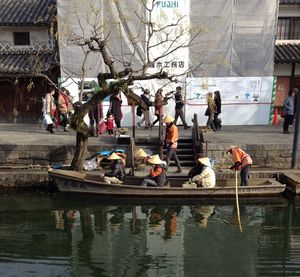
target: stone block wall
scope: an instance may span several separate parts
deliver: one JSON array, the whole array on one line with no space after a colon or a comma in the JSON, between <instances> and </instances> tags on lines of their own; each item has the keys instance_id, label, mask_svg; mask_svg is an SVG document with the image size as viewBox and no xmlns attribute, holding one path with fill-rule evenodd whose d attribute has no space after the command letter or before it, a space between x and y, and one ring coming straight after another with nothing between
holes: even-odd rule
<instances>
[{"instance_id":1,"label":"stone block wall","mask_svg":"<svg viewBox=\"0 0 300 277\"><path fill-rule=\"evenodd\" d=\"M288 169L291 167L292 153L292 146L284 144L259 144L261 145L253 144L248 144L244 145L239 145L242 149L246 151L251 157L253 161L253 166L258 167L265 168L273 168ZM215 159L215 168L227 168L232 164L231 155L227 153L228 144L209 144L208 146L207 153L208 157ZM300 165L300 159L299 162Z\"/></svg>"},{"instance_id":2,"label":"stone block wall","mask_svg":"<svg viewBox=\"0 0 300 277\"><path fill-rule=\"evenodd\" d=\"M12 145L0 145L0 165L43 165L41 166L58 164L61 165L66 165L70 164L73 158L75 151L75 146L69 145L63 145L59 146L51 145L20 145L16 146ZM90 145L88 148L88 154L87 159L91 158L98 152L102 150L113 150L119 148L125 149L127 156L128 164L131 160L131 155L130 146L126 145L120 145L116 146L109 144L111 145Z\"/></svg>"},{"instance_id":3,"label":"stone block wall","mask_svg":"<svg viewBox=\"0 0 300 277\"><path fill-rule=\"evenodd\" d=\"M71 163L75 150L75 146L71 145L63 145L59 146L47 145L23 145L19 146L9 145L0 145L0 165L45 165L62 164L66 165ZM240 145L240 147L250 154L256 167L261 167L287 169L291 168L292 145L282 144L266 144L256 145L249 144L245 145ZM231 155L226 153L229 144L208 144L207 155L215 160L215 168L227 168L232 164ZM98 151L105 150L113 150L119 148L125 149L127 156L127 166L131 166L131 154L130 145L121 145L104 144L100 145L90 145L88 148L88 159L94 156Z\"/></svg>"}]
</instances>

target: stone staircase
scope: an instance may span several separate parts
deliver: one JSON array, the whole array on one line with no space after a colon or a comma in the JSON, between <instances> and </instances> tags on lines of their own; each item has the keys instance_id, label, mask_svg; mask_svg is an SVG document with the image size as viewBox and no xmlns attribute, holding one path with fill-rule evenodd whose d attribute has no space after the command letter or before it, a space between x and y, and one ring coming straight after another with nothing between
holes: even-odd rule
<instances>
[{"instance_id":1,"label":"stone staircase","mask_svg":"<svg viewBox=\"0 0 300 277\"><path fill-rule=\"evenodd\" d=\"M179 139L178 143L177 154L178 157L181 165L183 168L189 168L191 169L195 164L194 153L193 146L193 142L192 138L181 138L183 139ZM175 162L171 159L170 166L175 166ZM166 149L165 148L163 152L164 154L164 158L166 154Z\"/></svg>"},{"instance_id":2,"label":"stone staircase","mask_svg":"<svg viewBox=\"0 0 300 277\"><path fill-rule=\"evenodd\" d=\"M177 155L180 161L182 168L184 172L188 172L195 164L194 155L193 145L193 141L192 138L181 138L183 139L179 139L178 144ZM149 150L154 154L160 153L159 152L159 143L158 139L141 139L136 141L135 149L136 148L142 148L145 150ZM175 162L171 159L170 165L171 169L169 170L173 171L176 170ZM166 153L166 149L163 150L164 159L165 159Z\"/></svg>"}]
</instances>

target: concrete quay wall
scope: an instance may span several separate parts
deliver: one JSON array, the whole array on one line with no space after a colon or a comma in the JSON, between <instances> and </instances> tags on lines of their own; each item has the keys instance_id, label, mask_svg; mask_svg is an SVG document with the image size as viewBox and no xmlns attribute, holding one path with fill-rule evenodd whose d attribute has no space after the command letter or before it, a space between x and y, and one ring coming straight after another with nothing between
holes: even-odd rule
<instances>
[{"instance_id":1,"label":"concrete quay wall","mask_svg":"<svg viewBox=\"0 0 300 277\"><path fill-rule=\"evenodd\" d=\"M0 145L0 165L48 165L61 164L65 165L71 163L75 149L74 145L62 145L58 146L54 145ZM287 144L247 144L239 146L250 154L256 167L278 168L283 169L289 169L291 165L292 146ZM226 153L229 145L220 143L214 144L208 144L207 156L215 160L215 168L226 168L232 164L230 155ZM131 156L130 145L125 145L102 144L98 145L90 145L88 148L88 158L94 156L98 151L105 150L113 150L119 148L125 149L127 156L127 165L130 166ZM136 146L139 147L148 147L146 146ZM153 146L149 147L153 150Z\"/></svg>"}]
</instances>

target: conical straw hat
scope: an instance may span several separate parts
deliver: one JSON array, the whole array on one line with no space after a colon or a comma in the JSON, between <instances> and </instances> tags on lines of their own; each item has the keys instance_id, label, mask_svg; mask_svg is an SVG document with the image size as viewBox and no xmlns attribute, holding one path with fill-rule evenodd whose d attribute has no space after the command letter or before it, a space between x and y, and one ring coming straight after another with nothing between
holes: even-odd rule
<instances>
[{"instance_id":1,"label":"conical straw hat","mask_svg":"<svg viewBox=\"0 0 300 277\"><path fill-rule=\"evenodd\" d=\"M146 158L148 156L146 152L141 148L135 151L134 152L134 157L137 158Z\"/></svg>"},{"instance_id":2,"label":"conical straw hat","mask_svg":"<svg viewBox=\"0 0 300 277\"><path fill-rule=\"evenodd\" d=\"M166 123L170 123L174 121L174 118L168 115L164 117L163 122Z\"/></svg>"},{"instance_id":3,"label":"conical straw hat","mask_svg":"<svg viewBox=\"0 0 300 277\"><path fill-rule=\"evenodd\" d=\"M210 161L208 157L203 157L205 158L199 158L198 161L202 164L206 166L211 167Z\"/></svg>"},{"instance_id":4,"label":"conical straw hat","mask_svg":"<svg viewBox=\"0 0 300 277\"><path fill-rule=\"evenodd\" d=\"M153 164L166 164L166 162L161 160L158 154L151 156L149 160L147 161Z\"/></svg>"},{"instance_id":5,"label":"conical straw hat","mask_svg":"<svg viewBox=\"0 0 300 277\"><path fill-rule=\"evenodd\" d=\"M229 147L227 151L227 153L232 149L238 147L238 146L233 145L229 145Z\"/></svg>"},{"instance_id":6,"label":"conical straw hat","mask_svg":"<svg viewBox=\"0 0 300 277\"><path fill-rule=\"evenodd\" d=\"M115 153L113 153L106 159L111 160L117 160L122 158Z\"/></svg>"}]
</instances>

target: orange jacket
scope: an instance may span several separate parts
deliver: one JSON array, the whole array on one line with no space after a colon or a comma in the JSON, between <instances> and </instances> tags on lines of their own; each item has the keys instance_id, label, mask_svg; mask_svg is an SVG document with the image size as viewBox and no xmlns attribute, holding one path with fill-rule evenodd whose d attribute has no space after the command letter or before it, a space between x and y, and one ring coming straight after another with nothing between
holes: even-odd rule
<instances>
[{"instance_id":1,"label":"orange jacket","mask_svg":"<svg viewBox=\"0 0 300 277\"><path fill-rule=\"evenodd\" d=\"M166 143L169 144L170 144L171 141L172 143L171 148L177 148L178 142L177 144L178 140L178 129L176 125L174 124L172 124L171 127L167 127L166 134Z\"/></svg>"},{"instance_id":2,"label":"orange jacket","mask_svg":"<svg viewBox=\"0 0 300 277\"><path fill-rule=\"evenodd\" d=\"M239 170L243 169L246 165L252 165L252 160L249 154L248 154L244 151L241 149L237 147L236 147L232 149L232 159L234 163L239 162L240 164L239 168L237 169Z\"/></svg>"}]
</instances>

